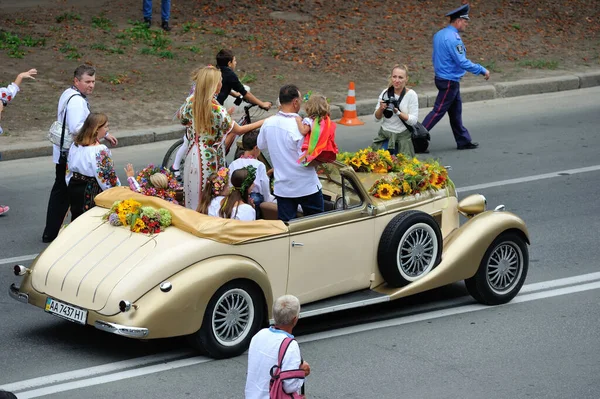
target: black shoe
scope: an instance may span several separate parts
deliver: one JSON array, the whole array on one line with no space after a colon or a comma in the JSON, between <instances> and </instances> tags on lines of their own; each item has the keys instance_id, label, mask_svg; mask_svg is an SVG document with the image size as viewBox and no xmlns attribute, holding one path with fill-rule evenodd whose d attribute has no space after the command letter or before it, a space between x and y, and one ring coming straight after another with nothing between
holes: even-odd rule
<instances>
[{"instance_id":1,"label":"black shoe","mask_svg":"<svg viewBox=\"0 0 600 399\"><path fill-rule=\"evenodd\" d=\"M146 28L150 29L151 27L151 19L149 18L144 18L144 22L143 23Z\"/></svg>"},{"instance_id":2,"label":"black shoe","mask_svg":"<svg viewBox=\"0 0 600 399\"><path fill-rule=\"evenodd\" d=\"M475 149L479 147L479 143L475 142L470 142L466 144L461 146L457 146L457 149L460 150L471 149Z\"/></svg>"},{"instance_id":3,"label":"black shoe","mask_svg":"<svg viewBox=\"0 0 600 399\"><path fill-rule=\"evenodd\" d=\"M167 31L171 31L171 27L169 26L169 22L163 20L161 26L163 30L169 32Z\"/></svg>"},{"instance_id":4,"label":"black shoe","mask_svg":"<svg viewBox=\"0 0 600 399\"><path fill-rule=\"evenodd\" d=\"M53 238L50 237L46 235L43 235L42 240L43 243L49 243L53 241L55 237Z\"/></svg>"}]
</instances>

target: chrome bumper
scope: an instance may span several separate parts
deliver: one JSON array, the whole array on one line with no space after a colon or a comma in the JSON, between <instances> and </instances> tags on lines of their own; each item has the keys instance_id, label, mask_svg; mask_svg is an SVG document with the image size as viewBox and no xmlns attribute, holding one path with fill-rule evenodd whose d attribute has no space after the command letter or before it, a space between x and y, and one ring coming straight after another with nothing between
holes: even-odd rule
<instances>
[{"instance_id":1,"label":"chrome bumper","mask_svg":"<svg viewBox=\"0 0 600 399\"><path fill-rule=\"evenodd\" d=\"M17 287L14 283L10 285L9 292L9 296L14 299L20 302L27 304L29 300L29 294L21 293L19 287Z\"/></svg>"},{"instance_id":2,"label":"chrome bumper","mask_svg":"<svg viewBox=\"0 0 600 399\"><path fill-rule=\"evenodd\" d=\"M132 338L143 338L148 336L149 332L148 328L132 327L126 326L108 322L98 320L95 323L94 327L100 330L118 335L124 336Z\"/></svg>"}]
</instances>

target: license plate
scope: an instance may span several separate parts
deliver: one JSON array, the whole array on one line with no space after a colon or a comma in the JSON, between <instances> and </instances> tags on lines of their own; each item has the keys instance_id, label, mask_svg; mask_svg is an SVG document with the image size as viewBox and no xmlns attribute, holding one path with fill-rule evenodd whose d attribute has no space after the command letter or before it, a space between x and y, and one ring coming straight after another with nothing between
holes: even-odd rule
<instances>
[{"instance_id":1,"label":"license plate","mask_svg":"<svg viewBox=\"0 0 600 399\"><path fill-rule=\"evenodd\" d=\"M46 303L45 307L45 311L52 314L68 320L73 322L85 325L87 318L87 311L64 303L56 300L52 298L48 297Z\"/></svg>"}]
</instances>

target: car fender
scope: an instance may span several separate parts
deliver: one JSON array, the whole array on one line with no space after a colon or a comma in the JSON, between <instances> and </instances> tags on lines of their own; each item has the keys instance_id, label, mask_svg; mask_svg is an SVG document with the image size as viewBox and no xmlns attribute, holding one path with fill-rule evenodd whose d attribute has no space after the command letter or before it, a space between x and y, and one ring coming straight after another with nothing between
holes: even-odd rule
<instances>
[{"instance_id":1,"label":"car fender","mask_svg":"<svg viewBox=\"0 0 600 399\"><path fill-rule=\"evenodd\" d=\"M414 294L470 278L475 274L486 251L497 236L506 231L515 230L522 234L526 242L530 243L528 231L524 221L513 213L501 211L486 211L470 219L460 227L452 231L443 241L442 260L436 268L422 278L400 289L394 289L383 286L378 287L376 291L390 295L390 300Z\"/></svg>"},{"instance_id":2,"label":"car fender","mask_svg":"<svg viewBox=\"0 0 600 399\"><path fill-rule=\"evenodd\" d=\"M93 325L98 320L134 327L140 327L149 329L148 338L164 338L192 334L200 329L208 302L218 289L229 281L240 279L251 281L256 284L263 294L264 303L269 313L272 305L272 290L267 274L261 266L249 258L238 256L218 256L201 261L186 268L165 280L171 283L172 289L167 292L162 292L159 284L133 303L131 309L127 312L109 316L101 315L95 312L90 312L87 323ZM127 298L111 298L111 300L127 300Z\"/></svg>"}]
</instances>

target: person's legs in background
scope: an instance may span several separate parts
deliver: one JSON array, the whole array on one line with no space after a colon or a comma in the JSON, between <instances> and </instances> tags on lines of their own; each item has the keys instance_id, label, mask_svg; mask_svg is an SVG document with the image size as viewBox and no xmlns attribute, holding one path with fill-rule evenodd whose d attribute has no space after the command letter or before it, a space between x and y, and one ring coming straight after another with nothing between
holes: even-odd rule
<instances>
[{"instance_id":1,"label":"person's legs in background","mask_svg":"<svg viewBox=\"0 0 600 399\"><path fill-rule=\"evenodd\" d=\"M42 241L46 243L53 241L55 239L59 232L69 207L69 198L68 191L65 179L67 165L64 163L56 164L56 172L55 181L50 195L47 212L46 225L43 234Z\"/></svg>"},{"instance_id":2,"label":"person's legs in background","mask_svg":"<svg viewBox=\"0 0 600 399\"><path fill-rule=\"evenodd\" d=\"M438 94L433 108L423 121L423 126L429 131L440 121L452 104L454 100L458 90L454 83L458 84L459 83L443 79L435 78L435 84L438 90Z\"/></svg>"},{"instance_id":3,"label":"person's legs in background","mask_svg":"<svg viewBox=\"0 0 600 399\"><path fill-rule=\"evenodd\" d=\"M458 87L457 92L455 100L450 107L448 111L449 120L458 149L472 149L477 147L479 145L477 143L473 143L470 135L467 129L463 126L462 119L462 102L459 89Z\"/></svg>"},{"instance_id":4,"label":"person's legs in background","mask_svg":"<svg viewBox=\"0 0 600 399\"><path fill-rule=\"evenodd\" d=\"M163 30L168 31L172 30L171 29L170 25L169 27L170 13L171 1L169 0L162 0L161 3L161 14L162 22L161 26Z\"/></svg>"},{"instance_id":5,"label":"person's legs in background","mask_svg":"<svg viewBox=\"0 0 600 399\"><path fill-rule=\"evenodd\" d=\"M151 27L152 13L152 0L142 0L143 6L143 13L144 23L148 29Z\"/></svg>"}]
</instances>

